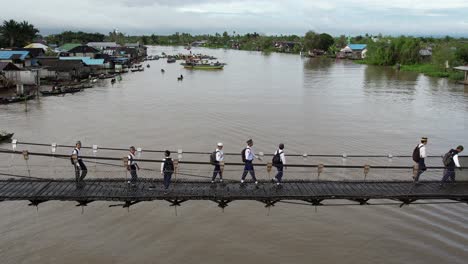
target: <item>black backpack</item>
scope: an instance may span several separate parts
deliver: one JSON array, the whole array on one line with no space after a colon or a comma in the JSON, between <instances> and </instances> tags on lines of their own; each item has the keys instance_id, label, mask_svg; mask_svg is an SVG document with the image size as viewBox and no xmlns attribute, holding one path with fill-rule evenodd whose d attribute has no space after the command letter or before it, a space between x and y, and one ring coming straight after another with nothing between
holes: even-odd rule
<instances>
[{"instance_id":1,"label":"black backpack","mask_svg":"<svg viewBox=\"0 0 468 264\"><path fill-rule=\"evenodd\" d=\"M415 148L413 152L412 157L413 161L417 163L419 162L421 158L420 155L420 149L422 146L420 148L419 143Z\"/></svg>"},{"instance_id":2,"label":"black backpack","mask_svg":"<svg viewBox=\"0 0 468 264\"><path fill-rule=\"evenodd\" d=\"M210 162L212 165L216 165L218 163L216 159L216 157L217 151L215 151L211 153L210 156Z\"/></svg>"},{"instance_id":3,"label":"black backpack","mask_svg":"<svg viewBox=\"0 0 468 264\"><path fill-rule=\"evenodd\" d=\"M170 158L165 158L164 163L163 172L172 172L174 171L174 167L173 160Z\"/></svg>"},{"instance_id":4,"label":"black backpack","mask_svg":"<svg viewBox=\"0 0 468 264\"><path fill-rule=\"evenodd\" d=\"M451 150L445 154L442 159L443 159L443 163L445 167L449 166L452 163L453 159L453 158L455 154L453 150Z\"/></svg>"},{"instance_id":5,"label":"black backpack","mask_svg":"<svg viewBox=\"0 0 468 264\"><path fill-rule=\"evenodd\" d=\"M279 156L283 153L279 151L273 156L272 160L272 164L274 165L278 165L282 164L281 156Z\"/></svg>"},{"instance_id":6,"label":"black backpack","mask_svg":"<svg viewBox=\"0 0 468 264\"><path fill-rule=\"evenodd\" d=\"M245 153L247 148L244 148L241 152L242 158L242 162L246 163L244 162L246 162Z\"/></svg>"}]
</instances>

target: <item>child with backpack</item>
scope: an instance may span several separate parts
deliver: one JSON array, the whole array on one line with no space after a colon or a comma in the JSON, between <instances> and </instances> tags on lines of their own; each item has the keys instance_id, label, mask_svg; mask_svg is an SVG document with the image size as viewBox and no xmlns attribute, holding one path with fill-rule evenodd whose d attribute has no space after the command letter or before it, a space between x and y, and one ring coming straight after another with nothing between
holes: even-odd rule
<instances>
[{"instance_id":1,"label":"child with backpack","mask_svg":"<svg viewBox=\"0 0 468 264\"><path fill-rule=\"evenodd\" d=\"M281 187L284 166L286 162L284 151L284 145L285 144L281 143L278 148L275 152L273 157L272 160L272 165L276 167L278 172L273 180L274 181L276 181L277 187Z\"/></svg>"},{"instance_id":2,"label":"child with backpack","mask_svg":"<svg viewBox=\"0 0 468 264\"><path fill-rule=\"evenodd\" d=\"M250 173L254 182L255 182L256 186L258 186L258 182L255 176L255 173L253 163L253 159L255 158L259 158L257 159L261 160L261 158L257 157L254 152L252 148L253 144L253 140L249 139L246 143L247 143L247 147L243 149L241 153L242 159L245 165L244 167L244 171L242 175L241 182L241 186L244 186L244 182L246 177L248 173Z\"/></svg>"},{"instance_id":3,"label":"child with backpack","mask_svg":"<svg viewBox=\"0 0 468 264\"><path fill-rule=\"evenodd\" d=\"M463 146L459 145L456 149L452 149L447 153L443 156L443 163L445 168L444 171L442 180L440 186L443 187L444 183L451 182L455 182L455 167L459 168L461 171L461 166L459 162L458 155L464 150Z\"/></svg>"},{"instance_id":4,"label":"child with backpack","mask_svg":"<svg viewBox=\"0 0 468 264\"><path fill-rule=\"evenodd\" d=\"M422 137L421 139L421 143L416 146L414 150L412 155L413 161L417 164L418 168L418 172L415 178L413 175L414 182L418 184L419 178L424 171L426 171L425 159L427 155L426 147L428 139L427 137Z\"/></svg>"},{"instance_id":5,"label":"child with backpack","mask_svg":"<svg viewBox=\"0 0 468 264\"><path fill-rule=\"evenodd\" d=\"M162 163L161 164L161 175L163 175L163 182L165 191L164 194L166 194L168 193L168 189L170 184L172 175L174 171L174 166L172 158L170 157L171 153L169 150L166 150L165 153L165 158L164 158Z\"/></svg>"}]
</instances>

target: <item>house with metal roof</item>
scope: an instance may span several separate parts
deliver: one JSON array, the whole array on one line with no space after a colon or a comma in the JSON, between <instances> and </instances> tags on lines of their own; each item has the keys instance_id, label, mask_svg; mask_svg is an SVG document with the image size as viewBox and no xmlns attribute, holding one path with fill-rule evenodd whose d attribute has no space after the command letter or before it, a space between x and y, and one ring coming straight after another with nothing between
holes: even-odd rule
<instances>
[{"instance_id":1,"label":"house with metal roof","mask_svg":"<svg viewBox=\"0 0 468 264\"><path fill-rule=\"evenodd\" d=\"M96 59L88 57L59 57L59 60L75 60L81 61L87 66L104 66L105 62L105 60L103 59Z\"/></svg>"},{"instance_id":2,"label":"house with metal roof","mask_svg":"<svg viewBox=\"0 0 468 264\"><path fill-rule=\"evenodd\" d=\"M100 51L92 47L91 47L84 45L79 45L67 51L66 54L66 55L70 56L79 57L87 57L94 58L96 54L100 52ZM61 53L64 54L65 54L65 53Z\"/></svg>"},{"instance_id":3,"label":"house with metal roof","mask_svg":"<svg viewBox=\"0 0 468 264\"><path fill-rule=\"evenodd\" d=\"M25 51L23 50L19 51L9 50L0 50L0 62L10 62L21 68L28 67L30 67L32 63L31 61L31 57L29 51Z\"/></svg>"},{"instance_id":4,"label":"house with metal roof","mask_svg":"<svg viewBox=\"0 0 468 264\"><path fill-rule=\"evenodd\" d=\"M99 50L103 50L111 48L116 48L121 46L115 42L90 42L86 45L95 48Z\"/></svg>"},{"instance_id":5,"label":"house with metal roof","mask_svg":"<svg viewBox=\"0 0 468 264\"><path fill-rule=\"evenodd\" d=\"M57 50L61 52L67 52L72 49L76 47L82 45L78 43L67 43L63 45L58 48Z\"/></svg>"},{"instance_id":6,"label":"house with metal roof","mask_svg":"<svg viewBox=\"0 0 468 264\"><path fill-rule=\"evenodd\" d=\"M357 59L361 59L365 58L367 51L367 44L348 44L347 46L340 50L339 54L337 56L341 58Z\"/></svg>"},{"instance_id":7,"label":"house with metal roof","mask_svg":"<svg viewBox=\"0 0 468 264\"><path fill-rule=\"evenodd\" d=\"M71 80L77 78L82 78L87 76L91 72L90 68L85 65L81 60L60 60L59 58L45 57L39 59L39 63L42 67L39 71L40 78L51 79L57 80L58 79L67 80Z\"/></svg>"}]
</instances>

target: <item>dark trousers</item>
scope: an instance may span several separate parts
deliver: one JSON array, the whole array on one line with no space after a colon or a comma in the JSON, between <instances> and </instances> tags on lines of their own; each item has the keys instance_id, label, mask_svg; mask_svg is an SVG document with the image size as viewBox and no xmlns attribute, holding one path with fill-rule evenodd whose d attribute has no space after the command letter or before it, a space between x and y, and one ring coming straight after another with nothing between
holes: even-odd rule
<instances>
[{"instance_id":1,"label":"dark trousers","mask_svg":"<svg viewBox=\"0 0 468 264\"><path fill-rule=\"evenodd\" d=\"M283 167L285 167L281 164L282 165L276 165L277 171L278 171L275 177L278 181L280 183L282 182L283 172Z\"/></svg>"},{"instance_id":2,"label":"dark trousers","mask_svg":"<svg viewBox=\"0 0 468 264\"><path fill-rule=\"evenodd\" d=\"M137 169L135 165L133 165L131 166L130 167L131 183L135 184L137 182L138 178L137 173Z\"/></svg>"},{"instance_id":3,"label":"dark trousers","mask_svg":"<svg viewBox=\"0 0 468 264\"><path fill-rule=\"evenodd\" d=\"M87 168L83 162L82 160L77 160L78 164L79 165L75 164L75 173L77 183L79 181L83 181L87 174ZM80 177L80 173L81 171L81 175Z\"/></svg>"},{"instance_id":4,"label":"dark trousers","mask_svg":"<svg viewBox=\"0 0 468 264\"><path fill-rule=\"evenodd\" d=\"M254 165L253 167L252 161L246 161L245 164L244 171L242 176L242 180L245 180L246 177L249 172L252 177L253 181L255 181L256 182L257 180L255 176Z\"/></svg>"},{"instance_id":5,"label":"dark trousers","mask_svg":"<svg viewBox=\"0 0 468 264\"><path fill-rule=\"evenodd\" d=\"M415 176L415 181L419 181L420 176L423 172L427 170L425 163L425 159L423 158L421 158L418 163L418 172L416 178Z\"/></svg>"},{"instance_id":6,"label":"dark trousers","mask_svg":"<svg viewBox=\"0 0 468 264\"><path fill-rule=\"evenodd\" d=\"M222 179L222 174L221 169L219 164L215 164L214 170L213 172L212 181L214 181L215 180L217 175L219 174L220 178L221 181Z\"/></svg>"},{"instance_id":7,"label":"dark trousers","mask_svg":"<svg viewBox=\"0 0 468 264\"><path fill-rule=\"evenodd\" d=\"M165 189L168 189L171 181L171 179L173 172L164 172L164 181L163 181Z\"/></svg>"},{"instance_id":8,"label":"dark trousers","mask_svg":"<svg viewBox=\"0 0 468 264\"><path fill-rule=\"evenodd\" d=\"M445 171L444 172L443 177L441 182L442 184L444 183L451 182L455 182L455 170L451 168L447 168L443 170Z\"/></svg>"}]
</instances>

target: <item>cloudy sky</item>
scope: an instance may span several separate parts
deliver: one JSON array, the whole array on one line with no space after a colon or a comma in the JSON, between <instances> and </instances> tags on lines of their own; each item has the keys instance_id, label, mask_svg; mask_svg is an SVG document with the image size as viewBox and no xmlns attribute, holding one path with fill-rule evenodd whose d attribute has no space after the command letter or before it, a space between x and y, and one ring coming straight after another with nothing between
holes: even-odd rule
<instances>
[{"instance_id":1,"label":"cloudy sky","mask_svg":"<svg viewBox=\"0 0 468 264\"><path fill-rule=\"evenodd\" d=\"M344 34L353 35L369 33L426 35L445 35L468 36L468 0L306 0L135 0L39 0L0 0L0 19L26 20L38 27L42 34L58 33L64 30L80 30L106 33L116 28L127 34L170 34L175 32L204 33L224 32L222 31L245 33L254 31L266 34L302 34L308 30L314 30L318 32L328 32L334 35Z\"/></svg>"}]
</instances>

